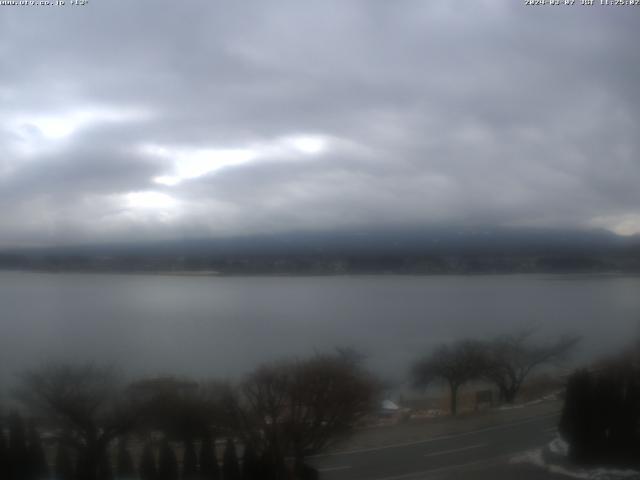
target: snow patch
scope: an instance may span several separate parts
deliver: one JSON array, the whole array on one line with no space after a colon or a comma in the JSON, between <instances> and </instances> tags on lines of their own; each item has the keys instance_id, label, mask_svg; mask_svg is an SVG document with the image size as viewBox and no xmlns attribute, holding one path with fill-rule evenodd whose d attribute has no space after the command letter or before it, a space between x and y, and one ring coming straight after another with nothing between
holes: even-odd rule
<instances>
[{"instance_id":1,"label":"snow patch","mask_svg":"<svg viewBox=\"0 0 640 480\"><path fill-rule=\"evenodd\" d=\"M560 391L557 391L550 394L544 396L538 399L530 401L525 403L508 405L503 405L495 409L500 411L504 410L508 410L519 409L526 407L536 405L547 401L558 400Z\"/></svg>"},{"instance_id":2,"label":"snow patch","mask_svg":"<svg viewBox=\"0 0 640 480\"><path fill-rule=\"evenodd\" d=\"M567 476L571 478L589 480L640 480L640 471L628 469L596 468L589 469L551 463L549 457L567 461L566 460L568 453L568 443L559 437L556 437L547 447L535 449L523 452L511 458L509 462L513 464L523 463L536 466L545 470L550 473Z\"/></svg>"},{"instance_id":3,"label":"snow patch","mask_svg":"<svg viewBox=\"0 0 640 480\"><path fill-rule=\"evenodd\" d=\"M548 446L549 451L554 454L559 456L568 457L569 445L563 438L557 437L553 440L552 440Z\"/></svg>"},{"instance_id":4,"label":"snow patch","mask_svg":"<svg viewBox=\"0 0 640 480\"><path fill-rule=\"evenodd\" d=\"M535 466L544 468L546 465L543 455L543 451L542 447L537 449L529 450L521 453L513 457L508 462L512 464L517 464L521 463L530 464Z\"/></svg>"}]
</instances>

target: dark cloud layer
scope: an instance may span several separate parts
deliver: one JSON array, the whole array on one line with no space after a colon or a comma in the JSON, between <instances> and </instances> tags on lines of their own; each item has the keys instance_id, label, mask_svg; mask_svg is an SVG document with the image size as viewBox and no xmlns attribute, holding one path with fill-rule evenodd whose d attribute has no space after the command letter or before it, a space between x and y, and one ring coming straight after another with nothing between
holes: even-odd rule
<instances>
[{"instance_id":1,"label":"dark cloud layer","mask_svg":"<svg viewBox=\"0 0 640 480\"><path fill-rule=\"evenodd\" d=\"M92 0L84 7L1 6L0 24L0 245L39 244L213 235L384 224L441 222L479 224L605 227L623 233L640 232L640 139L636 132L640 117L638 34L640 7L568 6L525 7L521 1L481 0L454 2L355 0L244 2L202 1Z\"/></svg>"}]
</instances>

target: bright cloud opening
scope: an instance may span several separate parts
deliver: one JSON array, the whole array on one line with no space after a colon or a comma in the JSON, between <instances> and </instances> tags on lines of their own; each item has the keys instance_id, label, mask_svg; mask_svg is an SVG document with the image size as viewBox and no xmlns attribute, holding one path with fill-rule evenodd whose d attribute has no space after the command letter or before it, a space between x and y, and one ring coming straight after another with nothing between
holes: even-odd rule
<instances>
[{"instance_id":1,"label":"bright cloud opening","mask_svg":"<svg viewBox=\"0 0 640 480\"><path fill-rule=\"evenodd\" d=\"M71 135L77 128L77 123L63 118L47 117L36 118L27 123L35 126L44 136L50 139L60 139Z\"/></svg>"},{"instance_id":2,"label":"bright cloud opening","mask_svg":"<svg viewBox=\"0 0 640 480\"><path fill-rule=\"evenodd\" d=\"M246 163L256 157L256 152L250 149L200 149L174 148L151 145L147 145L141 149L144 153L164 158L173 162L174 166L172 174L154 177L153 182L169 186L175 185L184 180L198 177L225 167Z\"/></svg>"},{"instance_id":3,"label":"bright cloud opening","mask_svg":"<svg viewBox=\"0 0 640 480\"><path fill-rule=\"evenodd\" d=\"M159 192L151 191L143 191L139 192L132 192L125 195L126 205L128 208L153 210L160 209L164 210L173 208L177 206L177 201L170 196Z\"/></svg>"},{"instance_id":4,"label":"bright cloud opening","mask_svg":"<svg viewBox=\"0 0 640 480\"><path fill-rule=\"evenodd\" d=\"M619 215L607 217L597 217L590 222L594 226L604 228L614 232L619 235L630 236L640 234L640 214L625 214L623 215Z\"/></svg>"},{"instance_id":5,"label":"bright cloud opening","mask_svg":"<svg viewBox=\"0 0 640 480\"><path fill-rule=\"evenodd\" d=\"M296 149L301 152L307 154L318 154L324 151L327 147L327 141L324 137L318 136L295 136L287 139L287 142Z\"/></svg>"},{"instance_id":6,"label":"bright cloud opening","mask_svg":"<svg viewBox=\"0 0 640 480\"><path fill-rule=\"evenodd\" d=\"M274 141L257 144L252 144L244 148L226 149L207 148L203 149L169 146L154 144L143 145L140 149L143 154L164 159L172 163L172 170L166 174L154 177L153 182L168 186L174 186L185 180L197 178L212 173L229 166L237 166L262 159L273 158L297 158L320 154L328 148L329 143L326 137L315 135L300 135L280 138Z\"/></svg>"},{"instance_id":7,"label":"bright cloud opening","mask_svg":"<svg viewBox=\"0 0 640 480\"><path fill-rule=\"evenodd\" d=\"M21 133L33 131L33 128L37 129L43 137L49 140L60 140L70 136L83 127L97 123L104 122L117 122L133 120L144 117L146 114L140 110L132 109L117 109L109 108L93 107L52 114L26 115L20 115L10 123L17 126Z\"/></svg>"}]
</instances>

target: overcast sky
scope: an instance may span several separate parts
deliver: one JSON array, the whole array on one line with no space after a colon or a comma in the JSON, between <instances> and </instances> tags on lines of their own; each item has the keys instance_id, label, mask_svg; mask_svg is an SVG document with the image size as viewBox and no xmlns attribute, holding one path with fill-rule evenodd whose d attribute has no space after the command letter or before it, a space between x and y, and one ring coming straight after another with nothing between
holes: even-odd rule
<instances>
[{"instance_id":1,"label":"overcast sky","mask_svg":"<svg viewBox=\"0 0 640 480\"><path fill-rule=\"evenodd\" d=\"M281 231L431 223L603 227L625 234L640 232L640 6L524 6L524 0L412 1L397 0L227 1L90 0L86 6L72 6L0 6L0 245L36 245L213 236Z\"/></svg>"}]
</instances>

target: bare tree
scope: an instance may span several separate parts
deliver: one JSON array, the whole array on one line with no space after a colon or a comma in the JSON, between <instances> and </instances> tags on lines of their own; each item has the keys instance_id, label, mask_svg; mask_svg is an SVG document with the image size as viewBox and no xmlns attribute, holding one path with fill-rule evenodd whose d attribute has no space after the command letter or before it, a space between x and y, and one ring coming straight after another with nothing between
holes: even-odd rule
<instances>
[{"instance_id":1,"label":"bare tree","mask_svg":"<svg viewBox=\"0 0 640 480\"><path fill-rule=\"evenodd\" d=\"M288 362L262 367L249 376L239 387L234 403L234 407L240 431L246 442L256 447L271 469L282 469L286 456L293 456L300 465L305 456L319 452L350 431L359 420L370 412L377 390L377 383L359 365L352 357L338 354L328 355L318 355L308 360Z\"/></svg>"},{"instance_id":2,"label":"bare tree","mask_svg":"<svg viewBox=\"0 0 640 480\"><path fill-rule=\"evenodd\" d=\"M142 429L151 430L162 430L171 440L178 440L188 443L200 438L204 438L220 433L219 430L228 430L228 420L225 416L224 403L229 387L226 383L217 381L197 382L188 379L171 377L159 377L137 381L129 385L127 391L144 408L144 413L139 424Z\"/></svg>"},{"instance_id":3,"label":"bare tree","mask_svg":"<svg viewBox=\"0 0 640 480\"><path fill-rule=\"evenodd\" d=\"M138 416L137 409L121 397L117 373L112 368L92 365L75 366L71 365L48 365L39 369L28 372L22 377L21 399L51 424L59 429L59 442L74 449L79 459L80 475L85 480L96 480L100 468L100 464L106 456L110 443L116 438L132 428Z\"/></svg>"},{"instance_id":4,"label":"bare tree","mask_svg":"<svg viewBox=\"0 0 640 480\"><path fill-rule=\"evenodd\" d=\"M446 345L441 345L429 355L413 365L412 372L415 387L425 388L435 381L444 380L450 389L450 408L452 416L457 414L457 400L459 388L467 382L480 378L484 371L484 349L480 342L465 340Z\"/></svg>"},{"instance_id":5,"label":"bare tree","mask_svg":"<svg viewBox=\"0 0 640 480\"><path fill-rule=\"evenodd\" d=\"M495 384L498 388L502 400L508 403L513 403L522 385L529 374L535 369L543 365L553 363L564 359L576 345L580 338L576 336L564 336L553 342L545 344L535 344L531 338L535 330L527 330L520 333L501 337L486 344L484 377Z\"/></svg>"},{"instance_id":6,"label":"bare tree","mask_svg":"<svg viewBox=\"0 0 640 480\"><path fill-rule=\"evenodd\" d=\"M302 456L324 450L333 442L350 431L354 424L371 411L378 383L360 368L358 362L351 357L339 355L318 356L307 361L298 363L294 369L290 393L290 414L287 419L287 432L291 439L295 456Z\"/></svg>"}]
</instances>

